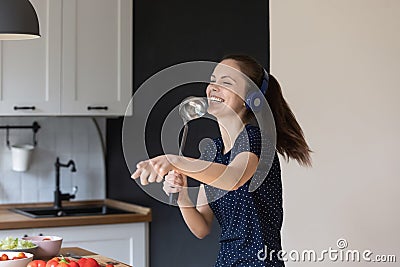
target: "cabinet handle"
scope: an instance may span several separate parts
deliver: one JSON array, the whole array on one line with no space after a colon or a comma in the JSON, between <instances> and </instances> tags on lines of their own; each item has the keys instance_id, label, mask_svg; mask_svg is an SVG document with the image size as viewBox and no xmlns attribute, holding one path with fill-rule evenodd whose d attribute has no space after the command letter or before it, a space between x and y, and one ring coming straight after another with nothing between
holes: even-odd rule
<instances>
[{"instance_id":1,"label":"cabinet handle","mask_svg":"<svg viewBox=\"0 0 400 267\"><path fill-rule=\"evenodd\" d=\"M88 106L87 109L90 110L108 110L108 106Z\"/></svg>"},{"instance_id":2,"label":"cabinet handle","mask_svg":"<svg viewBox=\"0 0 400 267\"><path fill-rule=\"evenodd\" d=\"M28 237L28 235L26 234L24 234L23 237Z\"/></svg>"},{"instance_id":3,"label":"cabinet handle","mask_svg":"<svg viewBox=\"0 0 400 267\"><path fill-rule=\"evenodd\" d=\"M34 110L37 108L34 106L14 106L13 109L16 110Z\"/></svg>"}]
</instances>

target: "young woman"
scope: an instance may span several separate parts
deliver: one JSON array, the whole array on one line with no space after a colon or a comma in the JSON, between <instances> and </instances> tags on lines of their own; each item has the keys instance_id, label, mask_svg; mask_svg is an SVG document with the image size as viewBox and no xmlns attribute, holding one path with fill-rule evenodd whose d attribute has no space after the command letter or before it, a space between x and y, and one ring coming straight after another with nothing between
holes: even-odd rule
<instances>
[{"instance_id":1,"label":"young woman","mask_svg":"<svg viewBox=\"0 0 400 267\"><path fill-rule=\"evenodd\" d=\"M179 192L178 202L183 218L191 232L200 239L209 234L214 215L221 226L220 251L215 266L285 266L278 253L281 249L281 228L283 219L281 173L277 151L287 160L294 159L304 166L311 166L310 150L306 142L302 131L287 103L284 99L278 82L273 76L269 76L269 82L264 95L273 114L276 130L276 149L271 168L260 186L254 191L249 190L249 185L258 165L261 151L261 133L259 127L248 124L254 117L253 112L247 108L244 101L248 88L248 83L243 74L252 80L261 89L265 76L263 67L252 58L244 55L231 55L225 57L215 68L206 91L209 106L207 111L217 119L221 134L219 138L214 139L214 145L203 151L201 159L195 159L174 155L163 155L138 163L136 171L132 174L132 178L140 178L142 184L156 181L160 182L165 178L163 190L168 194ZM193 204L189 197L187 186L187 176L202 182L198 195L197 205Z\"/></svg>"}]
</instances>

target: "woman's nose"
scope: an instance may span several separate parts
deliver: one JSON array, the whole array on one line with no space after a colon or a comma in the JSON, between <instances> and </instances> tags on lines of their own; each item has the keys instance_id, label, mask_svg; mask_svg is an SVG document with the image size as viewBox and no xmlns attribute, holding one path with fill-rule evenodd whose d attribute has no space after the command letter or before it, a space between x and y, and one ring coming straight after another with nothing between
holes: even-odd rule
<instances>
[{"instance_id":1,"label":"woman's nose","mask_svg":"<svg viewBox=\"0 0 400 267\"><path fill-rule=\"evenodd\" d=\"M210 83L209 87L211 91L218 91L219 90L218 85L214 84L215 83Z\"/></svg>"}]
</instances>

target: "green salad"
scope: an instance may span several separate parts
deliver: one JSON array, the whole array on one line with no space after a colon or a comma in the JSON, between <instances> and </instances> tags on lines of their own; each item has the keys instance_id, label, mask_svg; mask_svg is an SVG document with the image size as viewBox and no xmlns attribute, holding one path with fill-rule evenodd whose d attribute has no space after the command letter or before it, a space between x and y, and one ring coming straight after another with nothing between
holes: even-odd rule
<instances>
[{"instance_id":1,"label":"green salad","mask_svg":"<svg viewBox=\"0 0 400 267\"><path fill-rule=\"evenodd\" d=\"M36 245L30 241L17 238L10 237L6 237L5 239L0 240L0 250L5 250L22 249L26 249L35 247Z\"/></svg>"}]
</instances>

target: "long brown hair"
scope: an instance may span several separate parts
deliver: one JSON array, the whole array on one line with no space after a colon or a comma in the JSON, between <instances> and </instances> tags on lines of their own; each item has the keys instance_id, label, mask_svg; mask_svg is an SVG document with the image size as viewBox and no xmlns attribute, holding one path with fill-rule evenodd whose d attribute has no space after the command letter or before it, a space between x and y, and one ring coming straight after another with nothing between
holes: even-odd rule
<instances>
[{"instance_id":1,"label":"long brown hair","mask_svg":"<svg viewBox=\"0 0 400 267\"><path fill-rule=\"evenodd\" d=\"M272 112L275 122L277 138L276 149L288 162L289 158L296 160L301 166L310 166L312 165L310 152L312 152L309 147L304 137L304 134L293 113L283 96L281 88L279 83L275 77L269 74L269 79L268 88L265 94L266 99ZM252 57L245 55L235 54L237 55L227 55L222 60L229 59L235 60L239 66L241 71L251 79L260 88L264 77L264 68ZM250 116L253 114L249 111Z\"/></svg>"}]
</instances>

